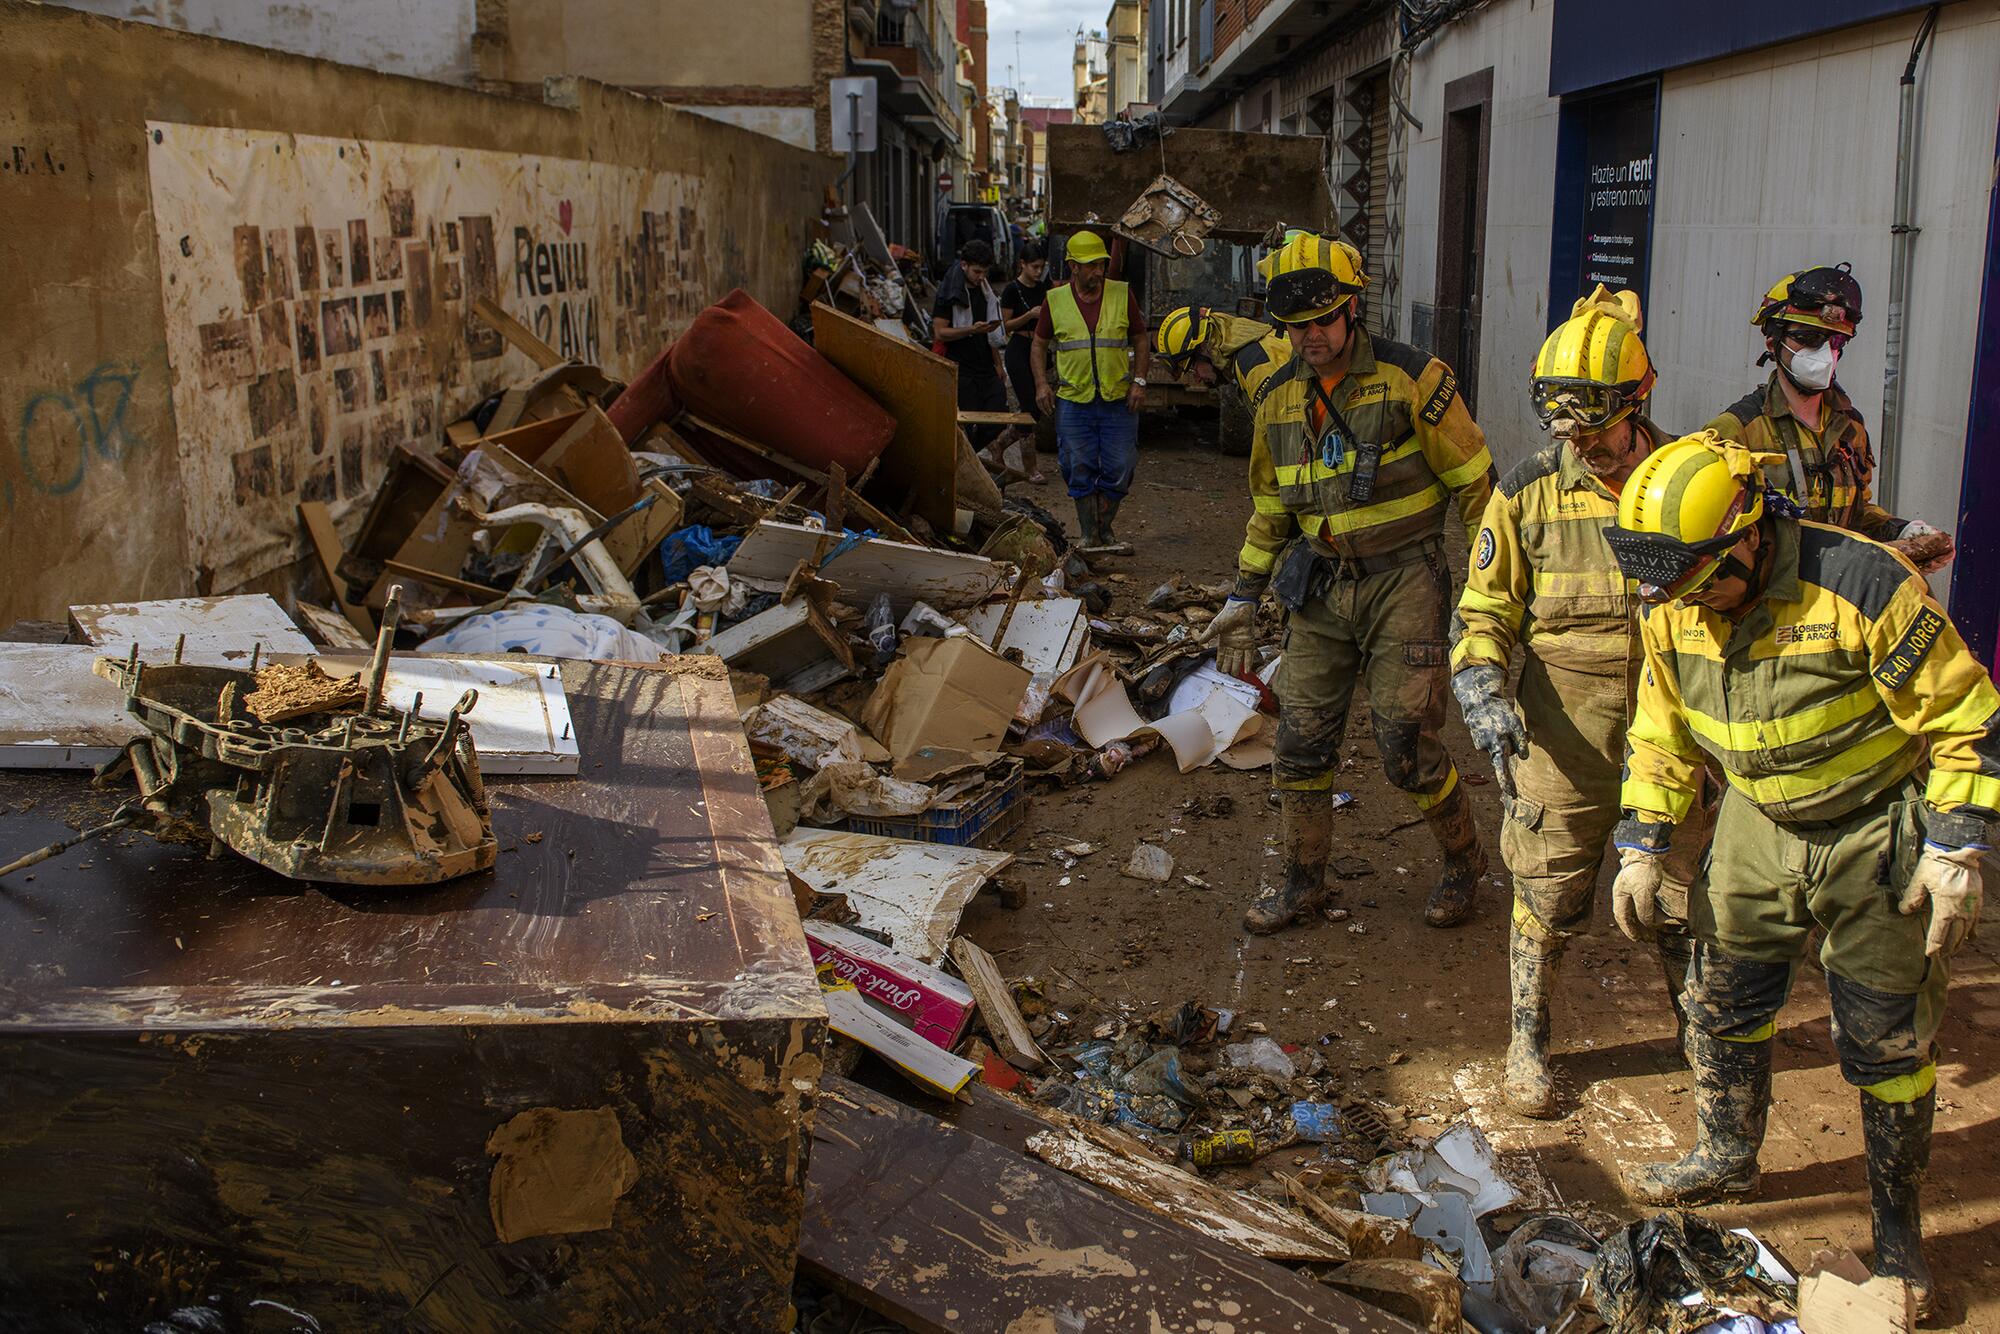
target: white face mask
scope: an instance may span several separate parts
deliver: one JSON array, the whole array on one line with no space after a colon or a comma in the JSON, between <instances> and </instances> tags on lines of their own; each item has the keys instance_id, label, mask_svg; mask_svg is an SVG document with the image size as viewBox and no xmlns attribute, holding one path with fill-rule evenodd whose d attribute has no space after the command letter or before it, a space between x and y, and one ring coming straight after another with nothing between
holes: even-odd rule
<instances>
[{"instance_id":1,"label":"white face mask","mask_svg":"<svg viewBox=\"0 0 2000 1334\"><path fill-rule=\"evenodd\" d=\"M1802 388L1814 391L1823 390L1830 386L1839 355L1831 340L1817 348L1801 349L1787 348L1786 369L1793 380Z\"/></svg>"}]
</instances>

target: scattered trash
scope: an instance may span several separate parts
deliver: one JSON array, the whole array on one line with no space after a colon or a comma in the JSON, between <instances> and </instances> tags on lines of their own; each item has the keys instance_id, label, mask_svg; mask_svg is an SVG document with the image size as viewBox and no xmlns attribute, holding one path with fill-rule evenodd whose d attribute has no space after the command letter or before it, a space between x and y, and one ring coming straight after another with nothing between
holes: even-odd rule
<instances>
[{"instance_id":1,"label":"scattered trash","mask_svg":"<svg viewBox=\"0 0 2000 1334\"><path fill-rule=\"evenodd\" d=\"M1163 883L1172 878L1174 859L1165 849L1152 844L1141 843L1136 845L1121 873L1127 876L1145 881Z\"/></svg>"},{"instance_id":2,"label":"scattered trash","mask_svg":"<svg viewBox=\"0 0 2000 1334\"><path fill-rule=\"evenodd\" d=\"M1233 1068L1254 1070L1280 1081L1288 1081L1296 1074L1296 1068L1292 1059L1277 1042L1267 1037L1256 1037L1247 1042L1227 1045L1224 1049L1224 1061Z\"/></svg>"},{"instance_id":3,"label":"scattered trash","mask_svg":"<svg viewBox=\"0 0 2000 1334\"><path fill-rule=\"evenodd\" d=\"M1319 1102L1295 1102L1290 1110L1293 1127L1298 1138L1307 1142L1324 1143L1335 1141L1341 1137L1341 1119L1339 1110L1333 1103Z\"/></svg>"},{"instance_id":4,"label":"scattered trash","mask_svg":"<svg viewBox=\"0 0 2000 1334\"><path fill-rule=\"evenodd\" d=\"M1189 1156L1195 1167L1201 1169L1252 1162L1257 1156L1257 1143L1252 1132L1245 1130L1228 1130L1195 1137L1189 1141Z\"/></svg>"},{"instance_id":5,"label":"scattered trash","mask_svg":"<svg viewBox=\"0 0 2000 1334\"><path fill-rule=\"evenodd\" d=\"M1495 1299L1534 1329L1555 1324L1579 1297L1596 1258L1596 1237L1572 1218L1559 1214L1532 1215L1519 1223L1492 1257Z\"/></svg>"},{"instance_id":6,"label":"scattered trash","mask_svg":"<svg viewBox=\"0 0 2000 1334\"><path fill-rule=\"evenodd\" d=\"M1760 1273L1758 1243L1747 1235L1726 1231L1703 1217L1678 1209L1628 1224L1603 1239L1588 1280L1599 1314L1613 1334L1637 1334L1645 1330L1692 1328L1706 1321L1696 1317L1721 1306L1753 1313L1775 1302L1790 1308L1798 1295L1792 1285Z\"/></svg>"}]
</instances>

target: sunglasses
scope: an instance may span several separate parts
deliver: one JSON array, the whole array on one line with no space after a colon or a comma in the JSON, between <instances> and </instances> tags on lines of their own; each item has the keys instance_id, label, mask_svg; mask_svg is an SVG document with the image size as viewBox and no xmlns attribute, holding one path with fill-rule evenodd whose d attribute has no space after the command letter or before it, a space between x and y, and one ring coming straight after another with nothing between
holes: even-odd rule
<instances>
[{"instance_id":1,"label":"sunglasses","mask_svg":"<svg viewBox=\"0 0 2000 1334\"><path fill-rule=\"evenodd\" d=\"M1816 349L1831 342L1836 351L1840 351L1848 340L1847 336L1832 331L1811 326L1797 325L1787 325L1784 334L1785 340L1800 350Z\"/></svg>"},{"instance_id":2,"label":"sunglasses","mask_svg":"<svg viewBox=\"0 0 2000 1334\"><path fill-rule=\"evenodd\" d=\"M1343 307L1313 319L1292 321L1292 327L1329 327L1342 319L1347 308Z\"/></svg>"}]
</instances>

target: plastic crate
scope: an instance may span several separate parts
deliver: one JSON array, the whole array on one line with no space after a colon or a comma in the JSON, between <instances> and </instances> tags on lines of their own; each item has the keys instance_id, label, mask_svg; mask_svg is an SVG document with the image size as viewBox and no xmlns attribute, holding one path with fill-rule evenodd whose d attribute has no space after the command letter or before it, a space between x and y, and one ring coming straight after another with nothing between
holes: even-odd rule
<instances>
[{"instance_id":1,"label":"plastic crate","mask_svg":"<svg viewBox=\"0 0 2000 1334\"><path fill-rule=\"evenodd\" d=\"M990 847L1018 827L1025 815L1025 765L1017 758L1011 758L998 776L957 802L937 806L911 817L848 817L845 827L851 832L960 846Z\"/></svg>"}]
</instances>

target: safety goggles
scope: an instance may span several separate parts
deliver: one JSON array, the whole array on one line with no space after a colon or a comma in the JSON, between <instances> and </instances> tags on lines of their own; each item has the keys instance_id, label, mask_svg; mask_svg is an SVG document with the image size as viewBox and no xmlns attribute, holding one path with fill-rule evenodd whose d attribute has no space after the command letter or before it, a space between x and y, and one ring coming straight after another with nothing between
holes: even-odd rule
<instances>
[{"instance_id":1,"label":"safety goggles","mask_svg":"<svg viewBox=\"0 0 2000 1334\"><path fill-rule=\"evenodd\" d=\"M1771 315L1774 322L1801 328L1810 328L1845 337L1851 336L1855 328L1855 321L1849 306L1836 300L1817 301L1796 292L1783 306Z\"/></svg>"},{"instance_id":2,"label":"safety goggles","mask_svg":"<svg viewBox=\"0 0 2000 1334\"><path fill-rule=\"evenodd\" d=\"M1635 533L1616 525L1602 530L1623 574L1638 585L1638 593L1642 601L1654 604L1668 603L1699 590L1713 577L1724 555L1742 539L1742 531L1727 533L1691 545L1663 534Z\"/></svg>"},{"instance_id":3,"label":"safety goggles","mask_svg":"<svg viewBox=\"0 0 2000 1334\"><path fill-rule=\"evenodd\" d=\"M1328 324L1349 298L1360 291L1360 287L1341 282L1330 270L1308 269L1280 275L1271 280L1267 294L1267 309L1272 318L1288 324Z\"/></svg>"},{"instance_id":4,"label":"safety goggles","mask_svg":"<svg viewBox=\"0 0 2000 1334\"><path fill-rule=\"evenodd\" d=\"M1568 419L1584 430L1594 430L1609 424L1631 404L1624 387L1563 377L1535 377L1531 383L1531 394L1536 415L1542 427L1547 430L1556 420Z\"/></svg>"},{"instance_id":5,"label":"safety goggles","mask_svg":"<svg viewBox=\"0 0 2000 1334\"><path fill-rule=\"evenodd\" d=\"M1784 321L1780 326L1782 339L1800 350L1816 349L1831 342L1836 352L1841 351L1848 340L1848 335L1827 328Z\"/></svg>"}]
</instances>

